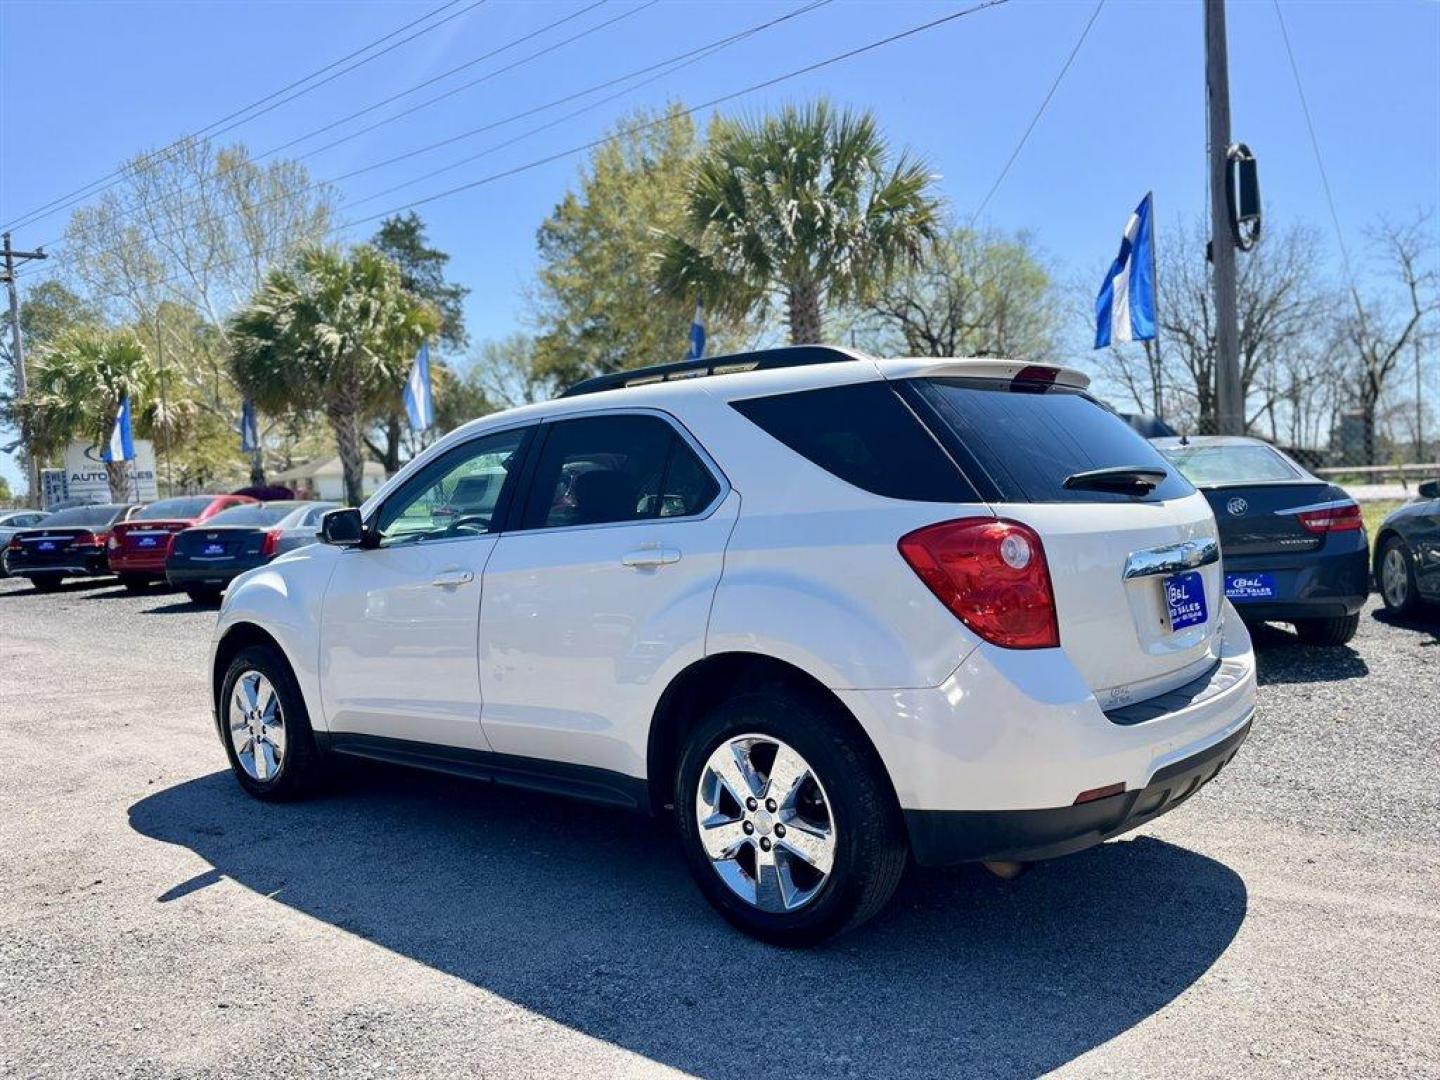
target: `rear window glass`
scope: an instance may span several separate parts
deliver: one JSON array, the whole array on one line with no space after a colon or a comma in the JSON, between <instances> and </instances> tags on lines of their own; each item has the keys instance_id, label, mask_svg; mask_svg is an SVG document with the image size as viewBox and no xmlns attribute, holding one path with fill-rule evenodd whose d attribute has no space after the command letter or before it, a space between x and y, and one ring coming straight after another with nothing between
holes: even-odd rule
<instances>
[{"instance_id":1,"label":"rear window glass","mask_svg":"<svg viewBox=\"0 0 1440 1080\"><path fill-rule=\"evenodd\" d=\"M1190 484L1157 450L1117 415L1080 391L1059 387L1012 389L1010 384L996 379L913 379L906 384L936 421L936 432L987 501L1044 503L1157 501L1181 497L1194 492ZM1119 492L1064 488L1064 479L1079 472L1125 466L1159 467L1168 474L1147 496L1136 496Z\"/></svg>"},{"instance_id":2,"label":"rear window glass","mask_svg":"<svg viewBox=\"0 0 1440 1080\"><path fill-rule=\"evenodd\" d=\"M41 527L47 528L54 527L107 525L116 519L125 509L123 505L105 504L66 509L57 512L46 518Z\"/></svg>"},{"instance_id":3,"label":"rear window glass","mask_svg":"<svg viewBox=\"0 0 1440 1080\"><path fill-rule=\"evenodd\" d=\"M143 507L131 520L184 519L198 517L214 500L212 496L185 497L160 500Z\"/></svg>"},{"instance_id":4,"label":"rear window glass","mask_svg":"<svg viewBox=\"0 0 1440 1080\"><path fill-rule=\"evenodd\" d=\"M939 502L972 502L978 497L934 438L886 383L874 381L732 402L736 410L786 446L842 480L871 493L898 499Z\"/></svg>"},{"instance_id":5,"label":"rear window glass","mask_svg":"<svg viewBox=\"0 0 1440 1080\"><path fill-rule=\"evenodd\" d=\"M281 503L276 505L244 505L230 508L219 513L207 520L206 526L273 525L295 512L296 506Z\"/></svg>"},{"instance_id":6,"label":"rear window glass","mask_svg":"<svg viewBox=\"0 0 1440 1080\"><path fill-rule=\"evenodd\" d=\"M1252 445L1166 446L1160 451L1194 485L1213 485L1295 480L1303 477L1287 460L1268 446Z\"/></svg>"}]
</instances>

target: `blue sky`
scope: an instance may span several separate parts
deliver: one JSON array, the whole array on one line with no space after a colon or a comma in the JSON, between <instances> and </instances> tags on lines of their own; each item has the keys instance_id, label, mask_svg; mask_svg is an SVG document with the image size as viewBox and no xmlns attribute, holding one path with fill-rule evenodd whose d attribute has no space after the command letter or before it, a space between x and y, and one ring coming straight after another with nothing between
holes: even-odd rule
<instances>
[{"instance_id":1,"label":"blue sky","mask_svg":"<svg viewBox=\"0 0 1440 1080\"><path fill-rule=\"evenodd\" d=\"M425 13L440 2L143 2L139 0L0 0L0 219L9 220L112 170L125 157L199 128ZM1200 0L1109 0L1059 90L984 216L994 226L1031 229L1064 280L1088 274L1099 284L1129 210L1147 189L1155 190L1160 227L1205 210L1203 49ZM747 111L821 95L875 112L892 141L927 158L956 217L968 218L998 173L1094 8L1091 0L1016 0L720 107ZM1364 226L1383 211L1400 217L1440 202L1440 4L1418 0L1281 2L1349 246L1365 271ZM634 14L553 53L306 161L317 178L333 176L543 102L750 26L801 3L611 0L560 28L391 107L397 109L574 32L636 8ZM367 213L584 143L637 105L704 101L966 6L963 2L835 2L466 167L364 206ZM520 327L535 262L534 229L577 176L578 155L421 207L432 241L452 254L452 277L472 287L467 313L473 339L499 336ZM1258 154L1269 225L1301 220L1321 228L1334 259L1334 237L1272 2L1231 2L1229 17L1234 134ZM594 2L490 0L377 60L226 135L259 153ZM530 126L522 123L344 183L344 194L356 199L483 148ZM17 230L14 242L24 249L62 235L63 213ZM14 462L0 456L0 472L15 480Z\"/></svg>"}]
</instances>

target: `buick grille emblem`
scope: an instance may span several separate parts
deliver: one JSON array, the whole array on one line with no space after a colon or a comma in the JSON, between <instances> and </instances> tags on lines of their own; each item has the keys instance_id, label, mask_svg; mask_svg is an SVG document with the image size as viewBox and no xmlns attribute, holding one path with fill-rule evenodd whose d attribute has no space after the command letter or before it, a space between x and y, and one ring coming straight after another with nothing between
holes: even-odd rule
<instances>
[{"instance_id":1,"label":"buick grille emblem","mask_svg":"<svg viewBox=\"0 0 1440 1080\"><path fill-rule=\"evenodd\" d=\"M1226 507L1229 514L1233 516L1239 516L1244 514L1248 508L1247 500L1237 497L1229 500Z\"/></svg>"}]
</instances>

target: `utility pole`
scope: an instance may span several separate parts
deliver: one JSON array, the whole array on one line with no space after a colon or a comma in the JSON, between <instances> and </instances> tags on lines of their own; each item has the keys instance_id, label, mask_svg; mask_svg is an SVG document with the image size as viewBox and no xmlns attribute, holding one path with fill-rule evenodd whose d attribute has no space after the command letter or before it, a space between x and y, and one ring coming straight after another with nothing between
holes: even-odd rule
<instances>
[{"instance_id":1,"label":"utility pole","mask_svg":"<svg viewBox=\"0 0 1440 1080\"><path fill-rule=\"evenodd\" d=\"M1209 154L1209 180L1211 231L1210 251L1216 312L1216 395L1218 434L1245 434L1244 400L1241 390L1237 317L1237 279L1234 236L1232 230L1229 187L1230 112L1225 11L1225 0L1204 0Z\"/></svg>"},{"instance_id":2,"label":"utility pole","mask_svg":"<svg viewBox=\"0 0 1440 1080\"><path fill-rule=\"evenodd\" d=\"M17 263L32 260L42 260L48 257L42 250L27 252L13 250L10 233L3 233L4 279L8 292L12 339L12 355L14 367L15 400L23 400L27 395L27 380L23 352L18 293L15 280L15 270ZM30 505L36 508L40 507L39 467L25 427L22 422L21 439L28 467L28 498Z\"/></svg>"}]
</instances>

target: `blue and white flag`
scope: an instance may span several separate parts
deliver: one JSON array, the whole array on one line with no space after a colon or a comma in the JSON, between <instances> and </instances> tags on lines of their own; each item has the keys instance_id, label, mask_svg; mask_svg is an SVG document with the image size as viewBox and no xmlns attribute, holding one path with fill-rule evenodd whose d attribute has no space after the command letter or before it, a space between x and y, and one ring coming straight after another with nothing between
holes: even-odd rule
<instances>
[{"instance_id":1,"label":"blue and white flag","mask_svg":"<svg viewBox=\"0 0 1440 1080\"><path fill-rule=\"evenodd\" d=\"M433 426L435 414L430 378L428 343L422 343L417 353L404 390L404 403L412 430L416 432L423 432Z\"/></svg>"},{"instance_id":2,"label":"blue and white flag","mask_svg":"<svg viewBox=\"0 0 1440 1080\"><path fill-rule=\"evenodd\" d=\"M242 452L252 453L260 449L260 443L256 413L253 403L247 399L243 402L239 430Z\"/></svg>"},{"instance_id":3,"label":"blue and white flag","mask_svg":"<svg viewBox=\"0 0 1440 1080\"><path fill-rule=\"evenodd\" d=\"M686 360L697 360L703 357L705 349L706 335L703 320L703 305L698 299L690 330L690 345Z\"/></svg>"},{"instance_id":4,"label":"blue and white flag","mask_svg":"<svg viewBox=\"0 0 1440 1080\"><path fill-rule=\"evenodd\" d=\"M122 397L115 424L107 444L102 450L102 458L105 462L128 461L134 458L130 403L127 395Z\"/></svg>"},{"instance_id":5,"label":"blue and white flag","mask_svg":"<svg viewBox=\"0 0 1440 1080\"><path fill-rule=\"evenodd\" d=\"M1096 301L1096 326L1095 348L1099 349L1115 343L1150 340L1156 337L1156 303L1153 228L1153 193L1146 195L1127 222L1119 252L1107 275Z\"/></svg>"}]
</instances>

